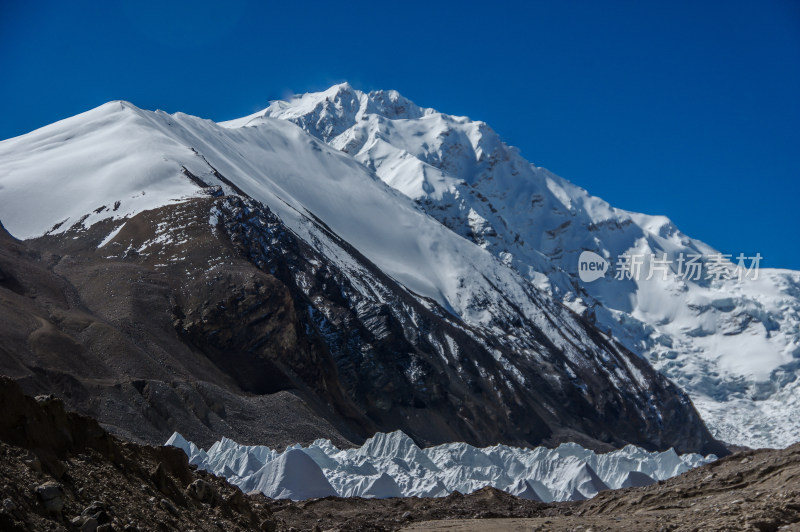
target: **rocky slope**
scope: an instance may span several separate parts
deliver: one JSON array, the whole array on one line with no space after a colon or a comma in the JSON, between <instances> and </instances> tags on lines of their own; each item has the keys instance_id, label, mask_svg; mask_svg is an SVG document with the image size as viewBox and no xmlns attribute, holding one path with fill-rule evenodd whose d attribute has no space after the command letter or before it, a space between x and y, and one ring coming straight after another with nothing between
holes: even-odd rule
<instances>
[{"instance_id":1,"label":"rocky slope","mask_svg":"<svg viewBox=\"0 0 800 532\"><path fill-rule=\"evenodd\" d=\"M351 158L329 147L282 119L236 130L184 115L146 112L124 102L114 102L24 136L0 143L0 210L10 233L30 238L23 245L6 237L4 311L9 316L26 311L3 336L3 370L22 380L29 389L58 390L75 407L94 415L118 433L148 441L163 441L176 429L201 444L222 433L245 443L307 442L310 433L345 442L361 440L377 431L403 430L423 445L459 440L480 445L502 442L530 445L575 441L600 450L635 442L646 448L725 453L709 434L686 396L638 357L535 288L512 269L426 215ZM40 296L39 281L53 285ZM298 412L298 424L284 422Z\"/></svg>"},{"instance_id":2,"label":"rocky slope","mask_svg":"<svg viewBox=\"0 0 800 532\"><path fill-rule=\"evenodd\" d=\"M5 530L77 530L88 531L191 530L274 530L276 525L263 497L252 499L222 480L191 468L182 452L174 448L142 446L125 442L109 435L92 419L65 412L62 403L51 396L41 396L35 399L23 395L15 383L7 378L0 378L0 402L3 406L3 415L0 419L0 482L0 529Z\"/></svg>"},{"instance_id":3,"label":"rocky slope","mask_svg":"<svg viewBox=\"0 0 800 532\"><path fill-rule=\"evenodd\" d=\"M800 430L800 272L760 268L757 279L737 279L738 252L753 257L758 250L726 250L733 255L721 260L731 278L709 279L708 265L720 251L681 232L668 218L620 210L543 168L532 165L485 123L420 107L394 91L361 92L343 83L320 93L310 93L274 103L259 113L224 124L234 130L251 127L276 118L293 122L317 138L346 153L373 170L380 179L414 201L420 209L460 235L470 239L644 358L687 391L716 436L731 443L754 446L784 446L797 441ZM578 258L583 251L593 251L610 262L606 275L590 283L578 278ZM627 253L641 257L641 278L614 280L619 257ZM651 254L670 262L666 281L658 270L648 279ZM678 261L696 255L704 266L698 279ZM656 190L668 183L650 183L643 175L641 185Z\"/></svg>"},{"instance_id":4,"label":"rocky slope","mask_svg":"<svg viewBox=\"0 0 800 532\"><path fill-rule=\"evenodd\" d=\"M0 329L0 372L18 379L26 391L33 394L56 393L74 409L93 416L114 433L137 441L158 442L177 425L209 442L220 433L264 438L287 444L298 438L311 441L326 432L346 446L350 442L293 392L274 390L257 395L247 393L203 354L192 349L175 330L171 297L181 279L171 278L132 262L103 260L91 261L74 254L52 255L15 240L0 228ZM203 249L202 238L197 238L194 250ZM72 247L84 249L82 244L70 238ZM259 273L245 262L255 275Z\"/></svg>"},{"instance_id":5,"label":"rocky slope","mask_svg":"<svg viewBox=\"0 0 800 532\"><path fill-rule=\"evenodd\" d=\"M532 519L508 519L427 521L408 526L405 530L447 531L460 532L484 530L493 531L539 530L544 531L682 531L800 531L800 444L781 450L763 450L742 452L652 486L602 492L589 501L552 506ZM484 517L500 517L487 512Z\"/></svg>"},{"instance_id":6,"label":"rocky slope","mask_svg":"<svg viewBox=\"0 0 800 532\"><path fill-rule=\"evenodd\" d=\"M259 494L245 494L215 476L190 467L185 454L180 449L144 446L120 440L106 433L94 420L65 411L61 402L51 396L25 397L14 381L0 377L0 403L5 407L0 423L0 527L4 530L82 530L86 531L189 530L293 530L386 531L407 528L418 530L656 530L756 530L760 531L797 530L800 526L800 445L779 451L762 450L736 454L669 480L646 487L602 492L589 501L546 505L487 488L467 496L456 493L445 498L345 499L331 497L300 502L270 500Z\"/></svg>"}]
</instances>

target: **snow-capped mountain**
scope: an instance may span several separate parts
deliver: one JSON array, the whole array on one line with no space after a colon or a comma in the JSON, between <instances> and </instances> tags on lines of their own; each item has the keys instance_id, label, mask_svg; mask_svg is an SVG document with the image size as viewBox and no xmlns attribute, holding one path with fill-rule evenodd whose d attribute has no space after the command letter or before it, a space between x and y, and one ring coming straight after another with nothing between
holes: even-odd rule
<instances>
[{"instance_id":1,"label":"snow-capped mountain","mask_svg":"<svg viewBox=\"0 0 800 532\"><path fill-rule=\"evenodd\" d=\"M143 422L158 431L182 422L181 412L190 412L203 435L226 422L232 413L204 393L176 391L168 379L212 382L229 392L262 394L294 389L313 411L357 440L381 430L403 429L422 444L447 442L536 444L575 441L598 449L634 443L653 449L719 452L687 397L641 359L545 294L505 261L441 224L351 155L329 146L286 119L262 118L248 125L220 124L187 115L145 111L119 100L0 144L0 218L10 233L47 254L59 275L71 282L80 302L98 311L102 327L86 327L85 319L56 319L38 309L26 323L46 323L29 334L58 331L54 341L70 342L70 362L60 359L41 367L46 343L18 343L31 357L13 370L58 386L81 379L115 399L92 401L86 409L113 403L134 414L113 417L129 435L141 432L129 424ZM108 338L124 338L127 356L105 346ZM239 422L234 428L250 440L258 429ZM108 325L117 328L106 336L91 336ZM87 389L70 397L91 396Z\"/></svg>"},{"instance_id":2,"label":"snow-capped mountain","mask_svg":"<svg viewBox=\"0 0 800 532\"><path fill-rule=\"evenodd\" d=\"M227 438L217 441L206 452L176 432L164 443L184 450L191 464L226 478L245 492L259 491L272 498L300 500L328 496L379 498L396 497L444 497L455 491L467 494L489 485L524 498L546 502L589 499L604 490L646 485L675 476L715 460L715 455L678 454L672 449L662 452L648 452L633 445L601 455L573 443L561 445L553 449L542 447L530 449L499 445L481 448L458 442L421 449L404 433L397 431L389 434L379 432L358 448L339 450L330 441L321 439L306 447L294 445L279 453L264 446L243 446Z\"/></svg>"},{"instance_id":3,"label":"snow-capped mountain","mask_svg":"<svg viewBox=\"0 0 800 532\"><path fill-rule=\"evenodd\" d=\"M569 307L588 318L687 390L716 436L731 443L753 446L785 446L797 440L800 431L800 272L760 268L757 278L709 279L707 268L719 251L680 232L668 218L619 210L558 176L525 160L515 148L506 145L486 123L422 108L393 91L360 92L343 83L320 93L310 93L285 101L275 101L264 111L224 124L238 130L276 118L291 121L329 145L348 154L375 172L383 181L416 202L419 208L458 234L468 238ZM610 273L594 282L582 282L577 275L579 255L589 250L608 260ZM642 257L640 279L615 279L615 267L624 254ZM697 256L706 269L682 279L679 269L689 256ZM669 262L667 280L654 260L653 278L647 279L652 256ZM729 269L738 265L736 254L721 259ZM642 186L659 187L642 176Z\"/></svg>"}]
</instances>

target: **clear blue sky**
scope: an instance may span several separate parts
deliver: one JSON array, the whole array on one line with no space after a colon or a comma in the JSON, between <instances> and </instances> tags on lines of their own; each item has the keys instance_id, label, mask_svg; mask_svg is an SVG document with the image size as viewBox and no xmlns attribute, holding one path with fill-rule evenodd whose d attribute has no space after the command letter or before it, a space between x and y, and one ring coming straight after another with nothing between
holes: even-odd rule
<instances>
[{"instance_id":1,"label":"clear blue sky","mask_svg":"<svg viewBox=\"0 0 800 532\"><path fill-rule=\"evenodd\" d=\"M766 266L800 268L800 1L711 1L415 2L365 2L307 3L230 0L223 2L63 2L4 0L0 6L0 139L12 137L115 99L126 99L143 108L185 112L216 120L230 119L253 112L290 93L320 90L345 79L359 89L394 88L421 105L486 121L533 162L566 177L618 207L671 217L683 231L731 254L762 252Z\"/></svg>"}]
</instances>

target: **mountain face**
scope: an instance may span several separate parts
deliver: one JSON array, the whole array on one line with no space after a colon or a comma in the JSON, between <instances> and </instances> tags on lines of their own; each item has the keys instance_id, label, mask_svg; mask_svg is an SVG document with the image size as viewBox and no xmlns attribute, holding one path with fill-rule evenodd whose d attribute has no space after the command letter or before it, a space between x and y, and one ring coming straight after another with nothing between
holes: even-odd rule
<instances>
[{"instance_id":1,"label":"mountain face","mask_svg":"<svg viewBox=\"0 0 800 532\"><path fill-rule=\"evenodd\" d=\"M72 406L96 416L110 428L131 438L162 441L175 429L203 445L222 433L249 442L306 441L311 431L344 442L361 440L377 431L402 430L424 445L458 440L482 446L499 442L526 446L574 441L599 450L633 443L651 449L725 453L707 431L687 396L640 358L534 286L514 268L423 212L418 205L349 155L324 143L287 120L265 118L243 128L183 115L144 111L124 101L112 103L0 144L0 214L10 234L26 242L4 238L3 311L10 317L25 312L3 336L3 371L23 380L30 389L58 390ZM44 294L30 274L35 269L55 287Z\"/></svg>"},{"instance_id":2,"label":"mountain face","mask_svg":"<svg viewBox=\"0 0 800 532\"><path fill-rule=\"evenodd\" d=\"M206 443L223 434L288 444L298 440L310 441L327 432L343 446L350 441L322 417L324 410L288 391L257 395L244 393L234 380L176 331L175 314L189 306L177 306L180 290L193 287L188 276L156 271L142 260L115 261L94 257L98 235L107 233L107 225L100 223L80 238L64 237L70 248L52 245L60 254L37 250L39 242L17 242L0 226L0 373L16 378L29 393L60 395L70 407L98 419L107 429L130 440L152 442L178 424ZM199 264L184 256L180 263L192 274L202 274L209 267L207 253L212 251L226 257L233 255L198 222L191 243ZM230 298L255 287L264 290L265 280L257 269L244 260L229 261L226 283L246 275L247 279ZM131 242L139 242L163 212L158 210L128 220ZM262 321L262 327L277 330L291 328L291 316ZM189 201L176 212L187 226L192 224ZM297 348L286 338L277 349ZM186 245L171 252L187 253ZM201 222L208 224L207 207ZM253 423L260 419L270 419L270 423ZM279 290L273 282L265 285L274 290ZM253 360L250 367L258 367L259 361ZM131 257L142 257L133 249ZM95 240L87 246L86 238Z\"/></svg>"},{"instance_id":3,"label":"mountain face","mask_svg":"<svg viewBox=\"0 0 800 532\"><path fill-rule=\"evenodd\" d=\"M731 443L753 446L785 446L797 440L800 421L800 272L760 268L757 278L707 279L709 265L719 251L680 232L668 218L621 211L565 180L526 161L515 148L507 146L487 124L422 108L393 91L360 92L343 83L326 91L274 102L262 112L224 124L237 131L277 118L293 122L317 138L361 162L387 184L414 201L419 209L485 250L558 301L573 309L651 364L687 391L716 436ZM579 255L589 250L608 261L612 272L593 282L582 282L578 275ZM616 280L614 267L624 254L642 257L641 278ZM678 276L679 259L699 255L704 266L700 278ZM651 254L670 262L666 281L659 271L648 281ZM729 268L738 265L736 251L723 261ZM641 186L657 187L644 176Z\"/></svg>"}]
</instances>

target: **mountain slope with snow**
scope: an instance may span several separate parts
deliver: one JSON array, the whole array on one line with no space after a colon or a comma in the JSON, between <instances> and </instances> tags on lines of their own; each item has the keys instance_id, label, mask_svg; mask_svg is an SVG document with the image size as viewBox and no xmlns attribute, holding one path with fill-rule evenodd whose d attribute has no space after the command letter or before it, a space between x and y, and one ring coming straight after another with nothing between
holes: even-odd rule
<instances>
[{"instance_id":1,"label":"mountain slope with snow","mask_svg":"<svg viewBox=\"0 0 800 532\"><path fill-rule=\"evenodd\" d=\"M321 140L350 155L375 172L386 183L416 202L420 209L488 251L554 297L595 322L597 326L646 359L689 392L717 437L732 443L755 446L784 446L798 440L800 423L800 272L761 268L756 279L707 279L707 266L719 252L679 231L669 219L620 210L556 175L525 160L515 148L507 146L487 124L422 108L393 91L360 92L343 83L325 91L274 102L262 112L223 124L232 129L246 128L276 118L293 122ZM592 283L578 279L578 256L588 249L609 260L611 273ZM642 256L641 279L614 280L614 267L623 254ZM698 254L705 266L700 279L682 279L677 273L680 258ZM647 280L652 255L669 260L669 275L663 280L659 269ZM735 255L722 260L730 270L738 264Z\"/></svg>"},{"instance_id":2,"label":"mountain slope with snow","mask_svg":"<svg viewBox=\"0 0 800 532\"><path fill-rule=\"evenodd\" d=\"M552 300L494 255L445 227L350 156L328 146L289 121L267 118L247 127L226 127L188 115L145 111L125 102L112 103L0 144L0 214L10 233L51 247L61 257L79 257L93 263L133 263L152 272L168 271L203 296L196 300L186 289L171 294L174 331L251 393L277 387L264 373L280 368L284 386L295 386L330 416L332 410L365 433L371 427L404 428L421 441L465 440L474 442L551 443L573 440L598 448L634 442L652 449L718 450L686 396L637 357ZM260 283L282 285L292 305L280 300L282 321L298 348L282 350L262 321L274 315L268 308L262 320L240 305L265 290L224 270L238 265L230 253L258 267ZM209 270L182 271L191 239L209 240ZM228 274L229 290L219 284ZM225 238L236 250L221 247Z\"/></svg>"}]
</instances>

